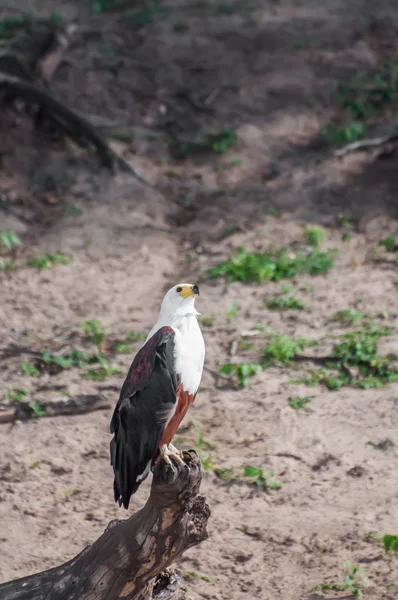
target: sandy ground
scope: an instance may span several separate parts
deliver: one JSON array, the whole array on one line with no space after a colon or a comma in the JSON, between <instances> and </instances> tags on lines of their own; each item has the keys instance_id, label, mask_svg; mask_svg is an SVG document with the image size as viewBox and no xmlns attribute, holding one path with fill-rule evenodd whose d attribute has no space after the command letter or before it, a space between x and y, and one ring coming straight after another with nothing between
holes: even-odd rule
<instances>
[{"instance_id":1,"label":"sandy ground","mask_svg":"<svg viewBox=\"0 0 398 600\"><path fill-rule=\"evenodd\" d=\"M398 324L397 265L373 259L372 249L386 234L398 235L395 153L378 160L364 153L338 159L318 141L319 130L336 111L336 84L354 71L377 64L381 45L393 53L398 20L398 9L392 2L379 2L376 14L371 1L287 2L254 2L244 10L231 3L232 11L204 3L170 2L167 17L136 31L111 26L102 40L71 50L71 63L61 68L53 84L79 109L111 118L132 117L134 140L119 146L156 188L145 187L123 174L112 178L75 150L37 141L29 120L6 111L0 117L6 133L0 141L2 155L0 229L15 229L25 243L15 256L16 270L0 273L0 352L14 345L37 349L90 348L82 338L82 321L99 318L109 340L123 340L129 331L147 332L154 322L164 290L182 280L200 283L199 311L213 322L202 325L207 349L206 367L214 372L231 360L254 361L267 334L257 336L254 350L235 345L254 324L268 325L275 331L317 339L344 331L331 317L340 309L356 308L385 320L395 334L383 340L382 351L398 353L396 332ZM364 597L376 600L397 598L398 557L385 555L378 537L397 532L397 417L398 384L367 391L346 387L337 392L291 383L298 370L272 367L250 380L248 388L237 389L205 371L198 399L177 436L177 445L190 448L198 442L195 422L212 449L212 462L225 469L254 465L273 472L283 488L268 492L243 484L225 482L208 469L202 488L212 509L208 541L188 552L179 563L182 573L196 572L199 577L187 580L189 599L315 600L324 596L310 589L323 581L344 583L346 561L363 566L369 581ZM0 581L16 578L63 563L100 535L110 519L126 517L112 502L112 474L108 459L109 421L131 355L115 354L109 360L123 371L101 382L85 381L77 368L35 378L21 376L19 356L1 362L0 393L25 387L36 402L59 398L61 393L105 393L110 409L77 417L42 418L0 427ZM329 229L325 247L339 250L335 266L327 275L299 277L300 295L308 304L304 311L273 312L262 306L281 288L281 284L246 285L205 278L206 269L242 244L254 250L300 242L306 222L324 223ZM177 161L168 153L166 138L157 128L166 111L172 123L171 134L199 138L201 131L235 128L239 142L227 155ZM80 60L95 54L103 43L124 45L125 61L102 70ZM60 250L74 260L41 272L26 267L27 257ZM196 98L215 94L211 112L196 110L178 95L181 90ZM83 4L68 2L59 7L68 18L92 19ZM343 213L357 220L345 243L336 222ZM289 397L313 395L308 407L297 412L288 405ZM142 507L149 491L147 481L135 496L130 509ZM178 35L172 25L183 21L188 28ZM48 15L46 3L36 2L33 7ZM231 302L236 303L236 314L228 319ZM376 447L389 439L384 451ZM350 597L346 591L332 597Z\"/></svg>"}]
</instances>

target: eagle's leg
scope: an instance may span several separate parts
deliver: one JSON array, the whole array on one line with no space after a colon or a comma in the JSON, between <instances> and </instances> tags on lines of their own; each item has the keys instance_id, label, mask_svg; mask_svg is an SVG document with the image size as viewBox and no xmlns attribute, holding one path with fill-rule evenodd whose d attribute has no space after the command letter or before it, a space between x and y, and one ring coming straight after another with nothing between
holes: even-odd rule
<instances>
[{"instance_id":1,"label":"eagle's leg","mask_svg":"<svg viewBox=\"0 0 398 600\"><path fill-rule=\"evenodd\" d=\"M171 459L180 466L187 467L187 466L182 457L182 453L171 444L167 445L165 444L160 447L160 458L164 460L168 465L172 465Z\"/></svg>"}]
</instances>

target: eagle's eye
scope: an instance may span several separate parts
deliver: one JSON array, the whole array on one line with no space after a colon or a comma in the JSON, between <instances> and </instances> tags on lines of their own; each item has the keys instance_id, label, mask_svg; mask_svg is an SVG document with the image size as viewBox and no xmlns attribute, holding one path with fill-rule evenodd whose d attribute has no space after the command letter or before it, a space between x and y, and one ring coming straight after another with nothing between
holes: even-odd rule
<instances>
[{"instance_id":1,"label":"eagle's eye","mask_svg":"<svg viewBox=\"0 0 398 600\"><path fill-rule=\"evenodd\" d=\"M177 287L176 292L179 293L182 291L182 287Z\"/></svg>"}]
</instances>

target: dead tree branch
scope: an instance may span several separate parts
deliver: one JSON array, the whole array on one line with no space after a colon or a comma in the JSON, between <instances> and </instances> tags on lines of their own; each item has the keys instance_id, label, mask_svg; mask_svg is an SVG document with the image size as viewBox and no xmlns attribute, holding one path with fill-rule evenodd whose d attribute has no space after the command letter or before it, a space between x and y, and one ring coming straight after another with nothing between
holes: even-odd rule
<instances>
[{"instance_id":1,"label":"dead tree branch","mask_svg":"<svg viewBox=\"0 0 398 600\"><path fill-rule=\"evenodd\" d=\"M39 406L42 417L68 416L88 413L99 410L104 410L109 408L109 402L103 395L80 395L56 401L42 403L35 401L34 406ZM35 416L35 410L31 402L25 401L19 401L10 406L5 406L0 404L0 424L9 423L19 420L27 420Z\"/></svg>"},{"instance_id":2,"label":"dead tree branch","mask_svg":"<svg viewBox=\"0 0 398 600\"><path fill-rule=\"evenodd\" d=\"M163 461L159 461L155 469L150 497L144 507L127 520L111 522L100 538L70 561L60 566L37 574L0 585L0 596L2 600L149 600L153 599L172 600L183 600L185 594L179 583L179 577L172 572L161 573L187 549L198 544L207 538L206 527L210 512L204 498L198 494L202 476L201 462L193 450L184 454L188 469L167 466Z\"/></svg>"}]
</instances>

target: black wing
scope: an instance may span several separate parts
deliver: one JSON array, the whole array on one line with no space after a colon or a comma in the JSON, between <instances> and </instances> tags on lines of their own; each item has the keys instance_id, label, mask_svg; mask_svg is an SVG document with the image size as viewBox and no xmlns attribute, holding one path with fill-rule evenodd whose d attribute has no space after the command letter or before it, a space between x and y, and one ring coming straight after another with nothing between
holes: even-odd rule
<instances>
[{"instance_id":1,"label":"black wing","mask_svg":"<svg viewBox=\"0 0 398 600\"><path fill-rule=\"evenodd\" d=\"M128 509L131 495L135 493L141 482L148 474L152 459L156 452L169 415L175 408L177 389L177 376L174 369L174 330L170 327L162 327L138 352L131 366L121 390L119 399L112 418L110 428L114 436L110 444L111 463L114 473L114 488L115 500Z\"/></svg>"}]
</instances>

